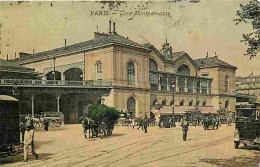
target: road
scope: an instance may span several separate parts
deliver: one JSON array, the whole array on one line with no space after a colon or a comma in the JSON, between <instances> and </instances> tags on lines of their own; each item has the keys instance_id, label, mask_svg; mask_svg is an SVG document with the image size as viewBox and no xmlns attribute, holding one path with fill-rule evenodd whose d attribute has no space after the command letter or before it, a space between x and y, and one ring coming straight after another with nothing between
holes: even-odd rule
<instances>
[{"instance_id":1,"label":"road","mask_svg":"<svg viewBox=\"0 0 260 167\"><path fill-rule=\"evenodd\" d=\"M223 125L217 130L209 130L205 131L202 127L189 127L188 136L188 141L182 141L182 132L180 126L170 129L160 129L157 127L149 127L147 135L141 130L133 129L130 127L115 127L113 135L110 137L101 139L97 138L93 139L84 139L81 125L64 125L63 127L52 129L46 132L41 129L37 129L35 133L35 139L36 151L40 156L40 160L35 160L31 154L29 157L29 162L24 162L22 153L15 157L0 159L3 166L14 167L44 166L53 167L65 167L69 166L76 167L108 167L112 166L127 167L134 167L139 166L150 167L154 166L158 167L173 166L179 167L194 166L201 166L205 167L212 166L230 167L237 166L256 166L260 161L260 153L255 147L247 148L241 145L239 149L234 149L233 140L234 124L230 127Z\"/></svg>"}]
</instances>

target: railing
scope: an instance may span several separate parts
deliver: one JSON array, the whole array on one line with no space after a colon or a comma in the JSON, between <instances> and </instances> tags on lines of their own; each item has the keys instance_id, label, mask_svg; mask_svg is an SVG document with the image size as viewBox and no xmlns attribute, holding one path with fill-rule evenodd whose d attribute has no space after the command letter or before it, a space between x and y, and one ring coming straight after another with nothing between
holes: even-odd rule
<instances>
[{"instance_id":1,"label":"railing","mask_svg":"<svg viewBox=\"0 0 260 167\"><path fill-rule=\"evenodd\" d=\"M85 81L77 81L55 80L39 80L21 79L1 79L0 81L0 85L34 85L39 86L43 85L50 86L76 86L93 87L110 87L112 86L112 82L106 81L91 81L93 80Z\"/></svg>"}]
</instances>

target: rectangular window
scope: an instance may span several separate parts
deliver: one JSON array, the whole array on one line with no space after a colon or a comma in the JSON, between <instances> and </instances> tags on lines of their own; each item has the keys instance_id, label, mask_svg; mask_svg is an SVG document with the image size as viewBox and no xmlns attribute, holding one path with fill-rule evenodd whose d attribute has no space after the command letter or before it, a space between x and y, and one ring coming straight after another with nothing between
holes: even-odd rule
<instances>
[{"instance_id":1,"label":"rectangular window","mask_svg":"<svg viewBox=\"0 0 260 167\"><path fill-rule=\"evenodd\" d=\"M208 77L210 75L207 73L202 73L203 78L204 77Z\"/></svg>"}]
</instances>

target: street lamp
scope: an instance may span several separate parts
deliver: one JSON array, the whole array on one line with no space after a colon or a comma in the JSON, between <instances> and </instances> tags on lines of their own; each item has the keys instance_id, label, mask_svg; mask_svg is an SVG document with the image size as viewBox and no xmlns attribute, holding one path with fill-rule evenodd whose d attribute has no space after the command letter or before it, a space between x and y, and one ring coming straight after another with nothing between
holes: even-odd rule
<instances>
[{"instance_id":1,"label":"street lamp","mask_svg":"<svg viewBox=\"0 0 260 167\"><path fill-rule=\"evenodd\" d=\"M55 71L56 71L55 68L56 56L53 57L54 67L54 77L53 81L54 79L54 85L55 83L56 78Z\"/></svg>"},{"instance_id":2,"label":"street lamp","mask_svg":"<svg viewBox=\"0 0 260 167\"><path fill-rule=\"evenodd\" d=\"M175 128L175 124L174 111L174 100L175 102L174 97L174 90L175 86L176 85L172 84L172 97L173 95L172 100L172 123L174 124L172 124Z\"/></svg>"}]
</instances>

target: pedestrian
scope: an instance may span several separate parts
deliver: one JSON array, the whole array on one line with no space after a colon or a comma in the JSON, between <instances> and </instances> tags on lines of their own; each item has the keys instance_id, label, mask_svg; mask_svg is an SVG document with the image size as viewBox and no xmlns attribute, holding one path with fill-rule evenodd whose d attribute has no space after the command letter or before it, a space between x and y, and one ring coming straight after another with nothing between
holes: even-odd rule
<instances>
[{"instance_id":1,"label":"pedestrian","mask_svg":"<svg viewBox=\"0 0 260 167\"><path fill-rule=\"evenodd\" d=\"M183 141L186 141L187 137L188 125L189 127L186 117L184 117L181 123L183 134Z\"/></svg>"},{"instance_id":2,"label":"pedestrian","mask_svg":"<svg viewBox=\"0 0 260 167\"><path fill-rule=\"evenodd\" d=\"M26 129L24 139L24 162L27 162L28 160L28 154L30 150L31 152L35 157L37 160L38 158L38 154L35 152L34 147L34 132L30 124L28 122L26 125Z\"/></svg>"},{"instance_id":3,"label":"pedestrian","mask_svg":"<svg viewBox=\"0 0 260 167\"><path fill-rule=\"evenodd\" d=\"M161 125L162 119L163 118L159 117L159 120L158 125L160 129L161 127Z\"/></svg>"},{"instance_id":4,"label":"pedestrian","mask_svg":"<svg viewBox=\"0 0 260 167\"><path fill-rule=\"evenodd\" d=\"M45 120L43 122L45 132L46 131L48 131L49 123L49 122Z\"/></svg>"},{"instance_id":5,"label":"pedestrian","mask_svg":"<svg viewBox=\"0 0 260 167\"><path fill-rule=\"evenodd\" d=\"M231 126L232 120L232 118L230 117L228 117L228 125L226 126Z\"/></svg>"},{"instance_id":6,"label":"pedestrian","mask_svg":"<svg viewBox=\"0 0 260 167\"><path fill-rule=\"evenodd\" d=\"M135 122L135 118L133 118L132 121L132 126L134 130Z\"/></svg>"},{"instance_id":7,"label":"pedestrian","mask_svg":"<svg viewBox=\"0 0 260 167\"><path fill-rule=\"evenodd\" d=\"M26 129L26 121L24 120L22 120L20 124L20 131L22 134L22 144L24 141L24 137Z\"/></svg>"},{"instance_id":8,"label":"pedestrian","mask_svg":"<svg viewBox=\"0 0 260 167\"><path fill-rule=\"evenodd\" d=\"M138 122L138 127L137 129L138 131L141 126L143 131L143 122L142 117L139 117Z\"/></svg>"},{"instance_id":9,"label":"pedestrian","mask_svg":"<svg viewBox=\"0 0 260 167\"><path fill-rule=\"evenodd\" d=\"M143 121L144 131L144 133L147 133L148 119L146 113Z\"/></svg>"}]
</instances>

